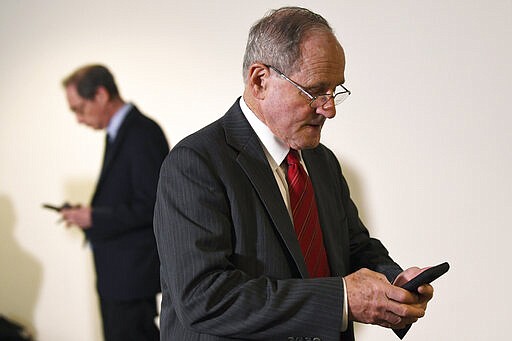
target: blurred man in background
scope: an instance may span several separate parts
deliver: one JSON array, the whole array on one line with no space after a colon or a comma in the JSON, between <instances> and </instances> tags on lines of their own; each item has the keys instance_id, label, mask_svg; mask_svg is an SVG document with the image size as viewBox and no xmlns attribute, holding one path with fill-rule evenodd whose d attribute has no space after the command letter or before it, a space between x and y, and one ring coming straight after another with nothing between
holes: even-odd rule
<instances>
[{"instance_id":1,"label":"blurred man in background","mask_svg":"<svg viewBox=\"0 0 512 341\"><path fill-rule=\"evenodd\" d=\"M104 160L91 205L80 205L61 209L62 217L67 224L77 226L84 231L93 251L97 278L97 289L99 294L105 341L139 341L159 339L159 331L154 322L157 312L156 295L160 290L159 261L153 231L153 213L158 176L162 161L170 148L162 130L157 123L145 116L132 103L127 103L121 98L113 76L107 68L101 65L89 65L80 68L63 80L68 103L78 122L97 130L106 130L106 136Z\"/></svg>"}]
</instances>

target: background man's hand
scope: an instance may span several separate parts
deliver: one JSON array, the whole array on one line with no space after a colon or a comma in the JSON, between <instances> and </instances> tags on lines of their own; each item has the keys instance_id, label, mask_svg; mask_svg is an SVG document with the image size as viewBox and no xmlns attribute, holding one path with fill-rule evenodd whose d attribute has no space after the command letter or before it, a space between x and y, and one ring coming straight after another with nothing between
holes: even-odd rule
<instances>
[{"instance_id":1,"label":"background man's hand","mask_svg":"<svg viewBox=\"0 0 512 341\"><path fill-rule=\"evenodd\" d=\"M91 227L92 223L92 211L91 207L74 206L70 208L65 208L60 211L62 218L68 227L75 225L83 229L87 229Z\"/></svg>"}]
</instances>

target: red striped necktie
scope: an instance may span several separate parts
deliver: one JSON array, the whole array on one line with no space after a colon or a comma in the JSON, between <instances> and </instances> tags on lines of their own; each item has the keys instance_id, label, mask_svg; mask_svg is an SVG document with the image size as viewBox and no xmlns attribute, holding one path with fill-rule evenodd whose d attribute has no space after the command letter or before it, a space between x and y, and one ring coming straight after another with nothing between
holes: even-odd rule
<instances>
[{"instance_id":1,"label":"red striped necktie","mask_svg":"<svg viewBox=\"0 0 512 341\"><path fill-rule=\"evenodd\" d=\"M330 273L319 220L317 207L311 180L302 166L300 162L298 152L291 148L286 158L288 166L287 175L286 177L290 196L290 201L295 231L303 254L310 277L328 277Z\"/></svg>"}]
</instances>

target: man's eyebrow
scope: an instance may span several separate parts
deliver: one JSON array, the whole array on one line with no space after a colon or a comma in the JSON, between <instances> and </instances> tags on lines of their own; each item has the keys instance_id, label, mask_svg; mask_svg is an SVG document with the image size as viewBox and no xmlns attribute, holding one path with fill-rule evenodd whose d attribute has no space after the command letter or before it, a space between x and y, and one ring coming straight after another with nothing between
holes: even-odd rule
<instances>
[{"instance_id":1,"label":"man's eyebrow","mask_svg":"<svg viewBox=\"0 0 512 341\"><path fill-rule=\"evenodd\" d=\"M70 110L74 113L80 113L78 112L82 106L82 104L78 105L74 105L69 107Z\"/></svg>"},{"instance_id":2,"label":"man's eyebrow","mask_svg":"<svg viewBox=\"0 0 512 341\"><path fill-rule=\"evenodd\" d=\"M330 90L332 90L342 83L338 84L331 88L332 87L328 84L324 82L323 82L307 87L304 88L309 92L310 92L314 94L323 94Z\"/></svg>"},{"instance_id":3,"label":"man's eyebrow","mask_svg":"<svg viewBox=\"0 0 512 341\"><path fill-rule=\"evenodd\" d=\"M308 86L305 86L305 89L313 91L316 90L320 90L328 88L328 87L327 83L323 82L317 82L319 83L315 83Z\"/></svg>"}]
</instances>

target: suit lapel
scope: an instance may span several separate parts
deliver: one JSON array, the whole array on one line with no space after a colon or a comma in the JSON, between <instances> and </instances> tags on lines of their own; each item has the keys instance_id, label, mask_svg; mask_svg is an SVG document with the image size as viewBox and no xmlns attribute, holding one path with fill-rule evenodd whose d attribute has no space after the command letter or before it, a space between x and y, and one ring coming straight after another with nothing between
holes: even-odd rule
<instances>
[{"instance_id":1,"label":"suit lapel","mask_svg":"<svg viewBox=\"0 0 512 341\"><path fill-rule=\"evenodd\" d=\"M103 182L106 176L110 170L112 166L113 161L120 150L126 135L126 131L130 129L129 128L136 116L139 112L137 108L133 106L128 113L124 119L117 133L116 137L109 147L108 152L105 149L105 155L103 164L99 179L96 188L96 193L100 189Z\"/></svg>"},{"instance_id":2,"label":"suit lapel","mask_svg":"<svg viewBox=\"0 0 512 341\"><path fill-rule=\"evenodd\" d=\"M227 143L239 151L237 161L251 182L271 218L274 225L295 262L299 271L304 278L308 278L308 273L300 247L289 215L283 200L274 200L282 197L275 179L273 172L270 167L258 138L250 125L244 116L237 102L228 112L225 117L224 124Z\"/></svg>"}]
</instances>

